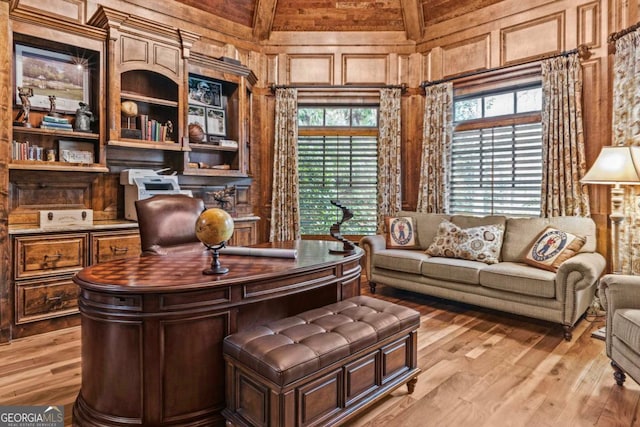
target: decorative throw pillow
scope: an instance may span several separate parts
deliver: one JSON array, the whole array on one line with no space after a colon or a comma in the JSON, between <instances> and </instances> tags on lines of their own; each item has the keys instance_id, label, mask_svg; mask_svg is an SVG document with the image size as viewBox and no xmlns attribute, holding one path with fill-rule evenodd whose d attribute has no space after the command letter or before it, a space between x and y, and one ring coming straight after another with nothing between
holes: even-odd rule
<instances>
[{"instance_id":1,"label":"decorative throw pillow","mask_svg":"<svg viewBox=\"0 0 640 427\"><path fill-rule=\"evenodd\" d=\"M418 247L416 240L414 223L412 217L385 217L386 237L386 244L387 248L398 248L413 249Z\"/></svg>"},{"instance_id":2,"label":"decorative throw pillow","mask_svg":"<svg viewBox=\"0 0 640 427\"><path fill-rule=\"evenodd\" d=\"M494 225L485 225L464 229L447 220L443 220L440 224L436 235L433 242L426 251L427 255L463 259L483 262L489 264L493 264L498 263L504 234L504 225L500 224Z\"/></svg>"},{"instance_id":3,"label":"decorative throw pillow","mask_svg":"<svg viewBox=\"0 0 640 427\"><path fill-rule=\"evenodd\" d=\"M564 261L574 256L586 242L585 238L551 227L547 227L536 239L533 244L529 249L525 258L525 263L540 268L555 272Z\"/></svg>"}]
</instances>

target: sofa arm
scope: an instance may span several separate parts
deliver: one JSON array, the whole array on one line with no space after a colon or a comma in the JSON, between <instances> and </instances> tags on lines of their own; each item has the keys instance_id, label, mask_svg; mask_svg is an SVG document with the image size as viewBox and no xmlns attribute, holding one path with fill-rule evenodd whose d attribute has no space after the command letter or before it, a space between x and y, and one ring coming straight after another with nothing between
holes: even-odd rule
<instances>
[{"instance_id":1,"label":"sofa arm","mask_svg":"<svg viewBox=\"0 0 640 427\"><path fill-rule=\"evenodd\" d=\"M640 276L636 276L616 274L607 274L601 278L599 285L599 297L601 298L603 306L610 315L617 309L626 308L640 308Z\"/></svg>"},{"instance_id":2,"label":"sofa arm","mask_svg":"<svg viewBox=\"0 0 640 427\"><path fill-rule=\"evenodd\" d=\"M596 252L586 252L584 253L579 253L562 263L559 267L557 272L559 281L573 286L573 290L579 290L587 288L598 281L606 266L606 259L600 254Z\"/></svg>"},{"instance_id":3,"label":"sofa arm","mask_svg":"<svg viewBox=\"0 0 640 427\"><path fill-rule=\"evenodd\" d=\"M386 249L386 240L384 235L372 235L361 238L359 243L361 248L363 249L365 253L363 258L365 274L366 274L368 280L371 280L371 274L373 266L373 255L378 251Z\"/></svg>"}]
</instances>

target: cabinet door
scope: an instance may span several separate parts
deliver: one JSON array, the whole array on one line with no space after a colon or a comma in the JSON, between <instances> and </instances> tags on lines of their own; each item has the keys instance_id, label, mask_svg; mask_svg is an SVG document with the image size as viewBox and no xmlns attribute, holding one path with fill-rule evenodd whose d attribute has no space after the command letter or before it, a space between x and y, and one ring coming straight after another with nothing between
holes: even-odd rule
<instances>
[{"instance_id":1,"label":"cabinet door","mask_svg":"<svg viewBox=\"0 0 640 427\"><path fill-rule=\"evenodd\" d=\"M44 276L49 275L75 272L87 266L87 250L88 236L85 232L75 234L58 234L42 236L15 237L15 259L14 278L18 279Z\"/></svg>"},{"instance_id":2,"label":"cabinet door","mask_svg":"<svg viewBox=\"0 0 640 427\"><path fill-rule=\"evenodd\" d=\"M234 225L234 232L229 242L229 245L234 246L248 246L253 244L257 241L255 222L236 222Z\"/></svg>"},{"instance_id":3,"label":"cabinet door","mask_svg":"<svg viewBox=\"0 0 640 427\"><path fill-rule=\"evenodd\" d=\"M91 239L92 241L91 248L92 246L91 264L100 263L122 258L138 256L141 252L140 238L138 232L124 231L113 231L109 232L92 233Z\"/></svg>"}]
</instances>

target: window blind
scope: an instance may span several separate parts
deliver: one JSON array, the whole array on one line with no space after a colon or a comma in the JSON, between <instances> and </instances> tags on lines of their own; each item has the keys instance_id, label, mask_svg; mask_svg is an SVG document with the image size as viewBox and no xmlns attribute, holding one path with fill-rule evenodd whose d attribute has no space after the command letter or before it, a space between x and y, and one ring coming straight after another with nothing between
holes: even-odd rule
<instances>
[{"instance_id":1,"label":"window blind","mask_svg":"<svg viewBox=\"0 0 640 427\"><path fill-rule=\"evenodd\" d=\"M377 139L373 137L349 136L298 136L298 155L301 229L302 235L328 235L330 226L342 219L342 212L330 203L330 200L338 200L353 211L354 217L341 226L341 234L375 234L376 228L377 158Z\"/></svg>"},{"instance_id":2,"label":"window blind","mask_svg":"<svg viewBox=\"0 0 640 427\"><path fill-rule=\"evenodd\" d=\"M454 132L451 155L451 190L450 209L452 213L470 213L479 215L500 214L515 216L539 216L542 169L542 123L516 124L504 126Z\"/></svg>"}]
</instances>

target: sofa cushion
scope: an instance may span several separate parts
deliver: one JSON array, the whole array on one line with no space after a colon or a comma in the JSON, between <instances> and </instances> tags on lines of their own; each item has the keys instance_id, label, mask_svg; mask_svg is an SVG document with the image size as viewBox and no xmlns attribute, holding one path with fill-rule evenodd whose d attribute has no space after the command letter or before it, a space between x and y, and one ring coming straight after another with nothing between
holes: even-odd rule
<instances>
[{"instance_id":1,"label":"sofa cushion","mask_svg":"<svg viewBox=\"0 0 640 427\"><path fill-rule=\"evenodd\" d=\"M488 225L501 225L506 226L507 217L499 215L484 216L462 215L453 215L450 219L451 222L463 228L468 228L481 226Z\"/></svg>"},{"instance_id":2,"label":"sofa cushion","mask_svg":"<svg viewBox=\"0 0 640 427\"><path fill-rule=\"evenodd\" d=\"M636 349L640 349L640 310L636 309L616 309L613 315L613 325L612 330L615 331L615 336L631 348Z\"/></svg>"},{"instance_id":3,"label":"sofa cushion","mask_svg":"<svg viewBox=\"0 0 640 427\"><path fill-rule=\"evenodd\" d=\"M421 274L421 263L430 257L421 251L400 249L388 249L376 252L373 258L373 264L376 268L380 268L416 274Z\"/></svg>"},{"instance_id":4,"label":"sofa cushion","mask_svg":"<svg viewBox=\"0 0 640 427\"><path fill-rule=\"evenodd\" d=\"M568 216L563 217L541 218L509 218L507 222L502 249L502 261L519 262L525 262L525 258L532 243L536 238L548 225L564 231L585 237L586 242L579 252L595 252L596 248L596 230L595 223L591 218Z\"/></svg>"},{"instance_id":5,"label":"sofa cushion","mask_svg":"<svg viewBox=\"0 0 640 427\"><path fill-rule=\"evenodd\" d=\"M502 262L497 264L491 265L480 271L480 276L479 281L481 286L493 289L540 297L549 298L555 297L555 282L556 274L552 272L533 267L522 263Z\"/></svg>"},{"instance_id":6,"label":"sofa cushion","mask_svg":"<svg viewBox=\"0 0 640 427\"><path fill-rule=\"evenodd\" d=\"M463 228L447 220L443 220L438 227L438 232L433 242L425 252L429 255L439 257L458 258L475 261L480 261L489 264L493 264L498 262L503 238L504 228L504 224L492 225L484 225L468 228Z\"/></svg>"},{"instance_id":7,"label":"sofa cushion","mask_svg":"<svg viewBox=\"0 0 640 427\"><path fill-rule=\"evenodd\" d=\"M414 249L419 247L418 245L415 231L414 220L411 216L385 216L385 225L386 247L389 248L397 248Z\"/></svg>"},{"instance_id":8,"label":"sofa cushion","mask_svg":"<svg viewBox=\"0 0 640 427\"><path fill-rule=\"evenodd\" d=\"M540 268L555 272L564 261L574 256L577 252L585 243L585 239L580 236L557 229L553 227L547 227L538 237L531 246L525 258L525 263Z\"/></svg>"},{"instance_id":9,"label":"sofa cushion","mask_svg":"<svg viewBox=\"0 0 640 427\"><path fill-rule=\"evenodd\" d=\"M401 216L409 216L414 218L414 224L418 243L421 249L427 249L433 240L437 232L438 225L445 219L449 219L450 215L431 213L424 213L412 211L401 211L396 215Z\"/></svg>"},{"instance_id":10,"label":"sofa cushion","mask_svg":"<svg viewBox=\"0 0 640 427\"><path fill-rule=\"evenodd\" d=\"M479 273L489 265L478 261L474 261L451 258L432 257L424 260L421 267L422 275L429 278L475 285L479 285Z\"/></svg>"}]
</instances>

